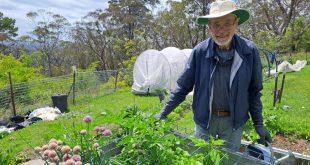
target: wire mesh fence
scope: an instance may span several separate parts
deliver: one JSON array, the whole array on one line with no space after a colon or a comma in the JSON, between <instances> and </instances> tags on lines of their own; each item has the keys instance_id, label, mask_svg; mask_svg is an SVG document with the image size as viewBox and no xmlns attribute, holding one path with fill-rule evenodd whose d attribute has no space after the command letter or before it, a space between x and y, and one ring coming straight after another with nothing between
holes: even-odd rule
<instances>
[{"instance_id":1,"label":"wire mesh fence","mask_svg":"<svg viewBox=\"0 0 310 165\"><path fill-rule=\"evenodd\" d=\"M108 70L106 71L84 72L77 72L72 74L61 76L48 78L20 83L13 83L8 85L0 88L0 118L7 118L13 115L17 114L21 114L35 109L44 106L52 106L52 101L51 97L58 94L63 94L68 96L68 103L73 104L77 103L78 104L82 102L83 98L95 96L99 94L107 94L116 91L117 71L115 70Z\"/></svg>"}]
</instances>

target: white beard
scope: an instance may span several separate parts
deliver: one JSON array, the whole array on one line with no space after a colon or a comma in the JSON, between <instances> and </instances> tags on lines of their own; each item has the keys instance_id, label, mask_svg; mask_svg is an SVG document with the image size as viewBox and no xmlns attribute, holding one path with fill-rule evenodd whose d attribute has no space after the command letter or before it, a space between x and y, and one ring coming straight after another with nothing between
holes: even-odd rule
<instances>
[{"instance_id":1,"label":"white beard","mask_svg":"<svg viewBox=\"0 0 310 165\"><path fill-rule=\"evenodd\" d=\"M212 35L211 34L212 38L217 45L222 46L226 46L227 45L231 42L232 38L229 39L225 41L219 41Z\"/></svg>"}]
</instances>

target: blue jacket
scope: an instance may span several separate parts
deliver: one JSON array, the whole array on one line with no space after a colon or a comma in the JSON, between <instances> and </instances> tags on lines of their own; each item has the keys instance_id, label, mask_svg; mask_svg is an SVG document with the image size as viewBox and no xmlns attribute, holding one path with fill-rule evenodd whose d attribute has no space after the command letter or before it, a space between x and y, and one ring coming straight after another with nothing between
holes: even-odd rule
<instances>
[{"instance_id":1,"label":"blue jacket","mask_svg":"<svg viewBox=\"0 0 310 165\"><path fill-rule=\"evenodd\" d=\"M259 53L254 43L244 38L234 35L233 39L235 43L235 54L231 70L230 79L230 93L229 105L234 129L238 128L246 123L250 115L255 125L263 125L262 108L262 104L260 99L261 95L260 91L263 89L262 80L262 68ZM217 64L217 58L213 49L214 41L209 38L199 44L194 48L182 74L178 80L176 87L172 92L169 100L161 112L165 116L171 113L181 102L185 100L187 94L194 89L193 102L192 107L194 115L194 122L207 130L210 126L209 122L211 118L211 105L213 97L213 74Z\"/></svg>"}]
</instances>

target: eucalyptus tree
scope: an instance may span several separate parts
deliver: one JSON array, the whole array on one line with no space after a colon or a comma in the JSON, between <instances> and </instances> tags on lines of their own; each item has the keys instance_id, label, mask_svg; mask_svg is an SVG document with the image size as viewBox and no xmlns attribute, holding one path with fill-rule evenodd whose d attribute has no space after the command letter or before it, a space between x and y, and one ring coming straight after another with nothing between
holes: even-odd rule
<instances>
[{"instance_id":1,"label":"eucalyptus tree","mask_svg":"<svg viewBox=\"0 0 310 165\"><path fill-rule=\"evenodd\" d=\"M15 27L15 19L9 18L10 17L5 17L1 11L0 13L0 52L7 54L5 51L7 47L4 45L4 41L12 40L13 38L13 37L17 36L17 33L18 29L19 28Z\"/></svg>"},{"instance_id":2,"label":"eucalyptus tree","mask_svg":"<svg viewBox=\"0 0 310 165\"><path fill-rule=\"evenodd\" d=\"M31 19L35 25L35 29L31 32L33 36L33 41L37 43L39 43L40 47L39 49L42 53L43 57L42 60L42 64L44 68L49 76L53 76L53 65L57 60L55 54L56 49L60 48L61 47L63 42L62 41L66 40L67 35L67 31L66 31L70 25L70 24L66 18L58 14L56 14L41 9L36 12L31 12L27 13L27 17Z\"/></svg>"},{"instance_id":3,"label":"eucalyptus tree","mask_svg":"<svg viewBox=\"0 0 310 165\"><path fill-rule=\"evenodd\" d=\"M73 38L76 44L80 45L83 48L87 49L87 51L84 51L84 54L93 55L95 60L99 61L100 63L99 68L105 70L114 68L114 60L112 56L108 53L108 49L109 45L111 42L110 31L107 23L106 14L103 10L99 9L98 10L91 12L84 17L83 21L77 23L74 29L73 30Z\"/></svg>"}]
</instances>

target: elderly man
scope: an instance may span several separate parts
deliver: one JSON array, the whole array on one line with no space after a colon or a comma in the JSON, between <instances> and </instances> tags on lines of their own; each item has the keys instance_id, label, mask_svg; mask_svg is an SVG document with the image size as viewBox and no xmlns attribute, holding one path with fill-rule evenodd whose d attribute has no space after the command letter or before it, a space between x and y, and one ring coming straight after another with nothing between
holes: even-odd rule
<instances>
[{"instance_id":1,"label":"elderly man","mask_svg":"<svg viewBox=\"0 0 310 165\"><path fill-rule=\"evenodd\" d=\"M163 119L169 114L183 101L188 93L194 89L193 103L192 106L196 128L195 133L196 137L208 140L209 135L226 141L225 145L229 148L237 151L240 147L243 129L250 116L252 118L256 131L259 135L262 141L266 141L271 142L271 138L269 133L265 128L263 124L261 96L262 84L262 72L261 63L258 50L253 42L241 37L236 34L237 27L248 20L251 14L246 10L237 8L235 2L228 0L219 0L210 4L210 15L200 16L196 20L199 25L208 25L211 37L197 45L193 50L188 62L183 73L177 81L177 86L172 92L169 100L161 111L155 117Z\"/></svg>"}]
</instances>

